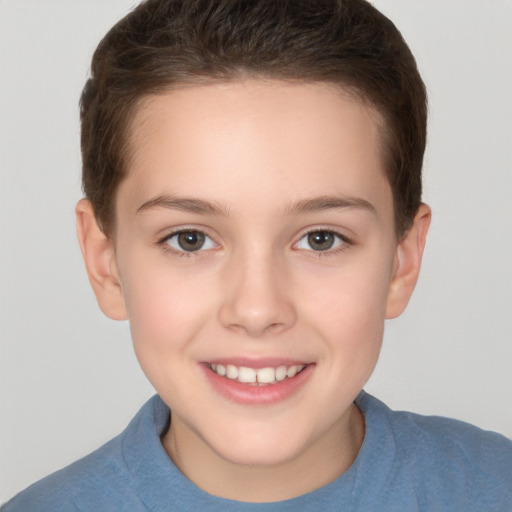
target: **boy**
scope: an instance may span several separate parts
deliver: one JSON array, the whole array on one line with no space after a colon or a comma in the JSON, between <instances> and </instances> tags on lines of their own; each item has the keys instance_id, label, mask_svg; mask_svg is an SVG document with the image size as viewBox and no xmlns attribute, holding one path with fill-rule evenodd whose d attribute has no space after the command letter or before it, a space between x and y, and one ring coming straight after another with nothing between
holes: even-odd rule
<instances>
[{"instance_id":1,"label":"boy","mask_svg":"<svg viewBox=\"0 0 512 512\"><path fill-rule=\"evenodd\" d=\"M425 141L426 97L414 61L396 29L366 2L189 1L181 2L147 1L117 25L99 46L82 99L83 184L87 199L77 205L78 234L90 279L102 310L113 319L129 319L137 357L159 395L147 404L122 435L85 459L30 488L7 505L4 510L215 510L219 509L318 510L511 510L512 446L506 439L456 422L395 413L361 391L377 360L385 318L397 317L405 307L416 283L431 210L421 202L421 166Z\"/></svg>"}]
</instances>

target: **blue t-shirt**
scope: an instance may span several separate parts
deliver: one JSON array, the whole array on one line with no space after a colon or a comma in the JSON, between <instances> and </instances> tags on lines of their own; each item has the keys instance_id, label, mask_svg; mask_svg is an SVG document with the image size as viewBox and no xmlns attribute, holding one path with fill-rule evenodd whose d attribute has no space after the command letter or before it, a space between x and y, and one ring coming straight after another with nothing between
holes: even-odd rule
<instances>
[{"instance_id":1,"label":"blue t-shirt","mask_svg":"<svg viewBox=\"0 0 512 512\"><path fill-rule=\"evenodd\" d=\"M357 458L350 468L336 480L319 489L296 498L274 503L245 503L211 496L196 486L182 474L167 455L160 441L160 435L168 426L170 411L158 396L153 397L141 409L124 432L93 453L31 486L2 507L2 512L102 512L106 511L125 512L213 512L342 511L346 512L397 511L512 512L512 442L499 434L484 431L462 422L438 417L427 417L405 412L395 412L370 395L362 392L355 401L364 414L366 425L365 439Z\"/></svg>"}]
</instances>

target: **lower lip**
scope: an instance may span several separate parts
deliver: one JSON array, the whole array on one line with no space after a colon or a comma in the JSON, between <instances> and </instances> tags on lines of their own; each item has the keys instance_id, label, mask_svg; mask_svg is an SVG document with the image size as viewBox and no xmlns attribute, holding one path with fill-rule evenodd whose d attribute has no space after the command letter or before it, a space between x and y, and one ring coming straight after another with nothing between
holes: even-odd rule
<instances>
[{"instance_id":1,"label":"lower lip","mask_svg":"<svg viewBox=\"0 0 512 512\"><path fill-rule=\"evenodd\" d=\"M276 404L285 400L298 392L300 388L304 385L311 375L315 365L310 363L300 372L292 378L287 378L274 384L262 385L246 384L220 376L209 368L208 366L203 364L202 367L207 379L214 389L219 393L230 400L239 404L248 405L269 405Z\"/></svg>"}]
</instances>

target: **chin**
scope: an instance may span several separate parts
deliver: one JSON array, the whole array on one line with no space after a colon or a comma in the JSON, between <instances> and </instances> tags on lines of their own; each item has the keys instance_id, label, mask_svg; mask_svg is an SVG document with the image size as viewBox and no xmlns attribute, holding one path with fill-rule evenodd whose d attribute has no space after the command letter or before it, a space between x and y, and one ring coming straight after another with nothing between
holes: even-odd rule
<instances>
[{"instance_id":1,"label":"chin","mask_svg":"<svg viewBox=\"0 0 512 512\"><path fill-rule=\"evenodd\" d=\"M210 445L218 456L230 463L243 466L253 466L268 467L283 464L297 457L304 449L301 443L296 440L291 440L289 434L286 436L273 436L262 433L251 433L244 432L239 435L227 435L219 442L214 442ZM225 443L226 439L229 439L229 443Z\"/></svg>"}]
</instances>

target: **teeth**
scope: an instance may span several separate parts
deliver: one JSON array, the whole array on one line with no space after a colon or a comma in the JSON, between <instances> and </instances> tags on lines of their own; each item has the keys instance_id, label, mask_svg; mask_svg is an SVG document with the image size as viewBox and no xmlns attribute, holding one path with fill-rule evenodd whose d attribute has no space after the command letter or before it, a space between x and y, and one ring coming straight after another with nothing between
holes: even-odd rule
<instances>
[{"instance_id":1,"label":"teeth","mask_svg":"<svg viewBox=\"0 0 512 512\"><path fill-rule=\"evenodd\" d=\"M281 381L285 379L287 376L287 367L285 366L279 366L276 370L276 379L277 381Z\"/></svg>"},{"instance_id":2,"label":"teeth","mask_svg":"<svg viewBox=\"0 0 512 512\"><path fill-rule=\"evenodd\" d=\"M257 370L257 381L260 383L266 383L266 384L274 382L276 379L276 373L274 368L262 368Z\"/></svg>"},{"instance_id":3,"label":"teeth","mask_svg":"<svg viewBox=\"0 0 512 512\"><path fill-rule=\"evenodd\" d=\"M236 366L232 365L227 365L226 368L226 375L229 379L233 379L234 380L238 378L238 369Z\"/></svg>"},{"instance_id":4,"label":"teeth","mask_svg":"<svg viewBox=\"0 0 512 512\"><path fill-rule=\"evenodd\" d=\"M296 366L291 366L287 371L287 377L290 378L294 377L296 374L298 370L298 367Z\"/></svg>"},{"instance_id":5,"label":"teeth","mask_svg":"<svg viewBox=\"0 0 512 512\"><path fill-rule=\"evenodd\" d=\"M304 369L305 365L280 366L276 368L270 367L255 369L243 366L239 367L232 365L212 364L211 369L220 376L226 377L232 380L237 380L242 383L256 384L257 383L262 385L267 384L274 384L288 378L292 378L298 373Z\"/></svg>"},{"instance_id":6,"label":"teeth","mask_svg":"<svg viewBox=\"0 0 512 512\"><path fill-rule=\"evenodd\" d=\"M238 370L238 381L244 383L255 383L256 381L257 374L255 370L251 368L244 367L240 367Z\"/></svg>"}]
</instances>

